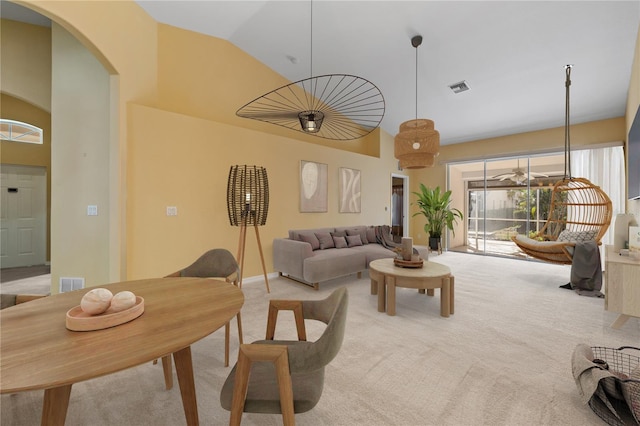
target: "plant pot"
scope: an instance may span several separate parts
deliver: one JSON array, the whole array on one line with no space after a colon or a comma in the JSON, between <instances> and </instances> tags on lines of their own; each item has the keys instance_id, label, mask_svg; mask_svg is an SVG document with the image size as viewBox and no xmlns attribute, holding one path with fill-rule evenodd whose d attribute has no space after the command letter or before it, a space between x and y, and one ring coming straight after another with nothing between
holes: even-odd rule
<instances>
[{"instance_id":1,"label":"plant pot","mask_svg":"<svg viewBox=\"0 0 640 426\"><path fill-rule=\"evenodd\" d=\"M430 237L429 240L429 247L431 250L438 251L440 247L440 242L441 238L439 237Z\"/></svg>"}]
</instances>

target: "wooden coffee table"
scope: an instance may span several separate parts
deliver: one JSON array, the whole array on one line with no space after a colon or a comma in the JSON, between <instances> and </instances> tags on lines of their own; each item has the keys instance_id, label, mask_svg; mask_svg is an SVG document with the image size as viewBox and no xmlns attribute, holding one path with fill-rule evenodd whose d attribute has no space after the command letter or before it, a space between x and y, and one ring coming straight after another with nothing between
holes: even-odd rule
<instances>
[{"instance_id":1,"label":"wooden coffee table","mask_svg":"<svg viewBox=\"0 0 640 426\"><path fill-rule=\"evenodd\" d=\"M412 288L418 289L421 294L426 292L430 296L434 296L434 288L440 288L441 304L441 316L446 317L454 313L454 279L449 268L441 263L425 261L422 268L406 268L395 266L392 258L374 260L369 264L371 283L371 295L378 294L378 312L386 312L391 316L396 315L396 287Z\"/></svg>"}]
</instances>

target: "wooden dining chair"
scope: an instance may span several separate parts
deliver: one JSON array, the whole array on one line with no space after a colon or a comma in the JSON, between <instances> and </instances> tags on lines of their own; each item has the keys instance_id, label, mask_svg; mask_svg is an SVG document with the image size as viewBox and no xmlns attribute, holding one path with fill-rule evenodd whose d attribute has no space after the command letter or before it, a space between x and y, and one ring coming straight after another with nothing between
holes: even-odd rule
<instances>
[{"instance_id":1,"label":"wooden dining chair","mask_svg":"<svg viewBox=\"0 0 640 426\"><path fill-rule=\"evenodd\" d=\"M326 299L309 301L289 300L271 300L269 304L266 339L249 344L242 344L239 351L238 360L225 382L221 392L220 401L223 408L230 411L230 425L240 425L242 412L277 414L282 414L284 425L295 425L294 413L308 412L317 404L322 394L325 368L337 354L343 342L348 301L348 292L344 287L336 290ZM279 310L293 310L299 340L274 340L276 321ZM306 341L305 319L323 321L327 326L318 340L312 342Z\"/></svg>"},{"instance_id":2,"label":"wooden dining chair","mask_svg":"<svg viewBox=\"0 0 640 426\"><path fill-rule=\"evenodd\" d=\"M227 282L237 286L240 274L238 263L234 257L228 250L219 248L207 251L192 264L185 268L169 275L166 277L187 277L210 278L223 278ZM173 379L171 357L168 355L162 358L166 389L171 389L173 385ZM225 366L229 366L230 328L230 322L225 323ZM240 346L243 342L243 337L241 317L241 313L239 311L236 317L237 321L239 341Z\"/></svg>"}]
</instances>

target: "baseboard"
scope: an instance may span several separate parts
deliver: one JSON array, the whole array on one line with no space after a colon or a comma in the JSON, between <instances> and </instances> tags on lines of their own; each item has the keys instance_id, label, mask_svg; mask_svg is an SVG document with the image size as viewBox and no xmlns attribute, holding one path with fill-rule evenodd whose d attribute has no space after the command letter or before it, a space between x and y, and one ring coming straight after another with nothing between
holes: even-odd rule
<instances>
[{"instance_id":1,"label":"baseboard","mask_svg":"<svg viewBox=\"0 0 640 426\"><path fill-rule=\"evenodd\" d=\"M264 275L257 275L259 276L243 277L242 279L243 283L247 283L262 281L264 280ZM271 273L267 274L267 279L271 280L278 277L279 276L277 272L273 273Z\"/></svg>"}]
</instances>

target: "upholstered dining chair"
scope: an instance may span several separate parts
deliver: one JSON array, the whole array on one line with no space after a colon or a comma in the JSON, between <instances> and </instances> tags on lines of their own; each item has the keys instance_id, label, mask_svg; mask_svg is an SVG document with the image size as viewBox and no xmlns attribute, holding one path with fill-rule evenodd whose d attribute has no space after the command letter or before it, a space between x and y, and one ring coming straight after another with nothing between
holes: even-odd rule
<instances>
[{"instance_id":1,"label":"upholstered dining chair","mask_svg":"<svg viewBox=\"0 0 640 426\"><path fill-rule=\"evenodd\" d=\"M207 251L202 255L191 265L181 270L167 276L168 277L188 277L211 278L223 278L227 282L237 286L240 274L238 263L232 254L226 249L218 248ZM166 389L171 389L173 385L171 357L166 355L162 360ZM229 366L230 328L230 322L225 323L225 366ZM241 317L241 313L239 311L236 317L237 321L239 341L240 346L243 342L243 337Z\"/></svg>"},{"instance_id":2,"label":"upholstered dining chair","mask_svg":"<svg viewBox=\"0 0 640 426\"><path fill-rule=\"evenodd\" d=\"M230 411L230 425L240 425L242 412L277 414L282 414L284 425L295 425L294 413L302 413L310 410L318 403L323 390L325 366L331 362L337 354L343 342L348 302L348 292L344 287L336 290L325 299L308 301L290 300L271 300L269 304L266 339L241 345L236 365L230 373L222 388L220 399L223 408ZM293 310L299 340L274 340L277 315L280 310ZM323 321L327 326L320 337L314 342L306 341L305 319Z\"/></svg>"},{"instance_id":3,"label":"upholstered dining chair","mask_svg":"<svg viewBox=\"0 0 640 426\"><path fill-rule=\"evenodd\" d=\"M33 300L45 297L48 295L32 294L0 294L0 309L2 309L19 304L27 302Z\"/></svg>"}]
</instances>

